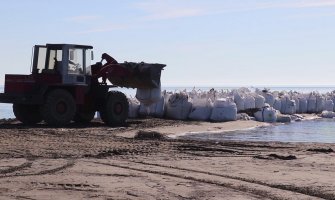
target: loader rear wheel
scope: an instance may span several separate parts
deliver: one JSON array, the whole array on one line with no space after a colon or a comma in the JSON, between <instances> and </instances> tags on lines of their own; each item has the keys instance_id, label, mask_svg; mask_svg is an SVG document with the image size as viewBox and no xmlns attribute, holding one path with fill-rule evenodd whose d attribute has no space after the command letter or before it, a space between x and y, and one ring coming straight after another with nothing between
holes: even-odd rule
<instances>
[{"instance_id":1,"label":"loader rear wheel","mask_svg":"<svg viewBox=\"0 0 335 200\"><path fill-rule=\"evenodd\" d=\"M24 124L29 125L33 125L38 123L42 121L42 118L39 111L39 106L37 105L31 105L17 104L13 104L13 110L14 114L17 119L18 120Z\"/></svg>"},{"instance_id":2,"label":"loader rear wheel","mask_svg":"<svg viewBox=\"0 0 335 200\"><path fill-rule=\"evenodd\" d=\"M111 91L107 96L106 101L104 105L102 110L100 112L101 119L107 124L110 126L119 126L124 125L125 122L128 116L128 112L129 108L127 97L122 93L118 91Z\"/></svg>"},{"instance_id":3,"label":"loader rear wheel","mask_svg":"<svg viewBox=\"0 0 335 200\"><path fill-rule=\"evenodd\" d=\"M52 91L48 94L46 98L45 103L41 108L41 114L46 123L51 124L49 125L62 126L68 124L69 124L74 117L76 112L76 104L71 94L68 92L64 90L60 89L55 89L57 90Z\"/></svg>"}]
</instances>

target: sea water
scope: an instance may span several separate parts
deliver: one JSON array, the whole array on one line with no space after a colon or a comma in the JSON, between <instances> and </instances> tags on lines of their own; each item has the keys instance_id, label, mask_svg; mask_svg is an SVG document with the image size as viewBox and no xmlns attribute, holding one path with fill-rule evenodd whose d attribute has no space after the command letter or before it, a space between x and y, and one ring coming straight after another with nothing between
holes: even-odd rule
<instances>
[{"instance_id":1,"label":"sea water","mask_svg":"<svg viewBox=\"0 0 335 200\"><path fill-rule=\"evenodd\" d=\"M335 119L318 119L316 120L309 120L298 122L294 122L287 124L280 124L257 128L251 129L218 133L204 133L188 134L178 138L203 140L224 141L263 141L270 142L268 141L289 142L307 142L330 143L335 143Z\"/></svg>"},{"instance_id":2,"label":"sea water","mask_svg":"<svg viewBox=\"0 0 335 200\"><path fill-rule=\"evenodd\" d=\"M0 103L0 119L7 118L14 118L14 115L12 111L12 104L6 104ZM4 91L4 87L2 86L0 86L0 93L3 93Z\"/></svg>"}]
</instances>

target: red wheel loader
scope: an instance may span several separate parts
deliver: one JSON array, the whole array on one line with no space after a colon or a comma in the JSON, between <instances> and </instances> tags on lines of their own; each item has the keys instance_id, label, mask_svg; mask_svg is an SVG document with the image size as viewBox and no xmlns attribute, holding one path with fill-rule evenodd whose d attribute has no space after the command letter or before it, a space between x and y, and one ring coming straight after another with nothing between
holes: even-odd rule
<instances>
[{"instance_id":1,"label":"red wheel loader","mask_svg":"<svg viewBox=\"0 0 335 200\"><path fill-rule=\"evenodd\" d=\"M101 119L107 124L111 126L118 126L124 124L128 115L128 102L126 96L122 93L118 91L110 91L110 87L121 87L146 89L150 89L160 87L161 70L166 66L162 64L132 63L119 63L113 58L104 52L101 62L91 65L93 58L92 46L69 44L47 44L34 46L32 69L30 75L5 75L5 80L4 93L0 93L0 103L13 103L13 111L16 118L24 124L32 125L44 121L48 124L55 126L63 126L73 121L83 123L88 123L93 119L96 111L99 111ZM110 83L106 83L108 79Z\"/></svg>"}]
</instances>

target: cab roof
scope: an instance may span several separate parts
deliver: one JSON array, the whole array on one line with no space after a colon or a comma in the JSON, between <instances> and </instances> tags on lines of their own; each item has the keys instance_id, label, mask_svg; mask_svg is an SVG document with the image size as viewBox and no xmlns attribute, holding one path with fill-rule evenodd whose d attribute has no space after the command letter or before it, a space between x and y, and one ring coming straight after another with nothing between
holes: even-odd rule
<instances>
[{"instance_id":1,"label":"cab roof","mask_svg":"<svg viewBox=\"0 0 335 200\"><path fill-rule=\"evenodd\" d=\"M93 46L87 45L70 44L46 44L47 47L62 48L64 46L68 46L72 48L78 48L89 49L93 49Z\"/></svg>"}]
</instances>

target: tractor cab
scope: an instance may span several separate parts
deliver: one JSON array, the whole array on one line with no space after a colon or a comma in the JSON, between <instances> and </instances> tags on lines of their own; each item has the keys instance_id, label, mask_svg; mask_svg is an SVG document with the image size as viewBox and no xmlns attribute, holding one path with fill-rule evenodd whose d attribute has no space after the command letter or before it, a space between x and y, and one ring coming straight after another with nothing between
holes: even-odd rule
<instances>
[{"instance_id":1,"label":"tractor cab","mask_svg":"<svg viewBox=\"0 0 335 200\"><path fill-rule=\"evenodd\" d=\"M92 46L81 45L63 44L46 44L45 46L39 45L34 46L34 50L32 70L32 74L53 77L61 77L61 84L72 85L86 85L86 75L90 75L90 70L87 70L90 65L93 58Z\"/></svg>"}]
</instances>

